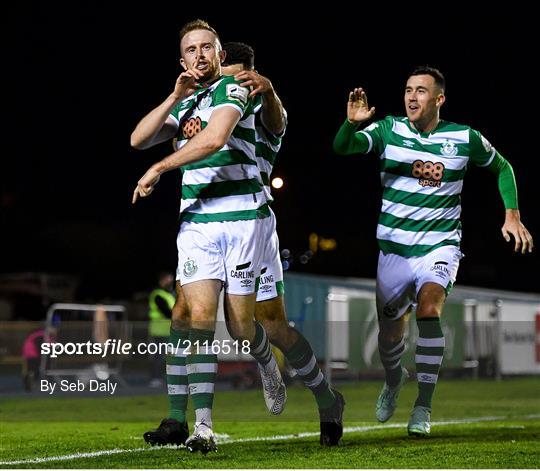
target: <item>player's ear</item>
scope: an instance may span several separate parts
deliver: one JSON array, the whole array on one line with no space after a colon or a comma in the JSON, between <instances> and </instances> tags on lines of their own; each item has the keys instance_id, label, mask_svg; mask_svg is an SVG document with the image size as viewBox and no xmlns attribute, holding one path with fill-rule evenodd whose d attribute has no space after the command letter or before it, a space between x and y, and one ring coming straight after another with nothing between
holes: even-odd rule
<instances>
[{"instance_id":1,"label":"player's ear","mask_svg":"<svg viewBox=\"0 0 540 471\"><path fill-rule=\"evenodd\" d=\"M225 50L221 50L219 53L220 60L220 64L224 64L223 63L225 60L227 54Z\"/></svg>"},{"instance_id":2,"label":"player's ear","mask_svg":"<svg viewBox=\"0 0 540 471\"><path fill-rule=\"evenodd\" d=\"M182 66L184 70L187 70L187 67L183 58L180 58L179 62L181 66Z\"/></svg>"},{"instance_id":3,"label":"player's ear","mask_svg":"<svg viewBox=\"0 0 540 471\"><path fill-rule=\"evenodd\" d=\"M445 103L445 99L446 99L444 94L442 93L440 93L437 98L437 106L441 106Z\"/></svg>"}]
</instances>

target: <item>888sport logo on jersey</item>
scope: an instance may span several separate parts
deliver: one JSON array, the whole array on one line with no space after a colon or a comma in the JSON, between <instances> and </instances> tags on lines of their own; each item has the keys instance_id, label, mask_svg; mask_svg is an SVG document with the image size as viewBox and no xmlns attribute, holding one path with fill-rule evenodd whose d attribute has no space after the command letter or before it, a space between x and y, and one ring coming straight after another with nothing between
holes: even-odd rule
<instances>
[{"instance_id":1,"label":"888sport logo on jersey","mask_svg":"<svg viewBox=\"0 0 540 471\"><path fill-rule=\"evenodd\" d=\"M195 118L191 118L185 121L182 125L182 134L185 139L190 139L201 131L203 127L201 117L197 117Z\"/></svg>"},{"instance_id":2,"label":"888sport logo on jersey","mask_svg":"<svg viewBox=\"0 0 540 471\"><path fill-rule=\"evenodd\" d=\"M442 179L444 174L445 168L444 164L440 162L436 162L417 160L412 163L412 176L419 179L418 183L422 186L440 187Z\"/></svg>"}]
</instances>

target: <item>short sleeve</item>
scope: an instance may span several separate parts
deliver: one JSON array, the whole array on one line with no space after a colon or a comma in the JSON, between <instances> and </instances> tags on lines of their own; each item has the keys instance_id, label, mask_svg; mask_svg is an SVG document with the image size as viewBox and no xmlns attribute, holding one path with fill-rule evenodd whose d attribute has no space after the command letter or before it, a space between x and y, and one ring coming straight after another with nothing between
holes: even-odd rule
<instances>
[{"instance_id":1,"label":"short sleeve","mask_svg":"<svg viewBox=\"0 0 540 471\"><path fill-rule=\"evenodd\" d=\"M248 88L240 86L241 81L235 81L233 77L225 77L216 88L212 105L216 109L223 106L231 106L237 109L243 117L244 114L252 104L252 98L249 97L250 90Z\"/></svg>"}]
</instances>

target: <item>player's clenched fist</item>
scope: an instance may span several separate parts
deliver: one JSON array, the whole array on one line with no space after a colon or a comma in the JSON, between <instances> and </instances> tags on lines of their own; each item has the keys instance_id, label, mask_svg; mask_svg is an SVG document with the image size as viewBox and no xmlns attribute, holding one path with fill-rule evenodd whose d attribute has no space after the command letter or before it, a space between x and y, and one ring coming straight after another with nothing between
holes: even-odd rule
<instances>
[{"instance_id":1,"label":"player's clenched fist","mask_svg":"<svg viewBox=\"0 0 540 471\"><path fill-rule=\"evenodd\" d=\"M150 167L150 169L142 176L137 185L133 193L132 204L135 204L139 197L145 197L151 194L155 186L158 182L160 178L160 174L154 167Z\"/></svg>"}]
</instances>

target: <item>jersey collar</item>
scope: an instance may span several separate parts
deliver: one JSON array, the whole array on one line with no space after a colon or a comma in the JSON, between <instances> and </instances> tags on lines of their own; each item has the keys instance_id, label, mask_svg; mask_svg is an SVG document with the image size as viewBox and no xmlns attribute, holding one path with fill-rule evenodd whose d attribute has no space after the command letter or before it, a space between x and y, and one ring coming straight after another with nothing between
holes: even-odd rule
<instances>
[{"instance_id":1,"label":"jersey collar","mask_svg":"<svg viewBox=\"0 0 540 471\"><path fill-rule=\"evenodd\" d=\"M435 128L429 132L421 132L416 129L411 123L408 118L405 118L405 120L406 124L413 133L417 134L421 137L424 138L428 138L433 134L441 130L441 129L444 125L444 121L440 119L439 120Z\"/></svg>"}]
</instances>

